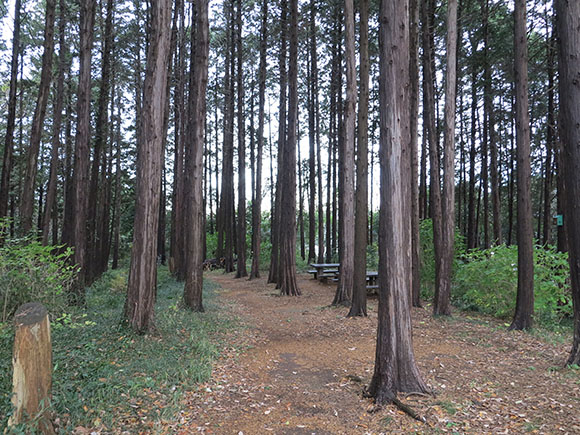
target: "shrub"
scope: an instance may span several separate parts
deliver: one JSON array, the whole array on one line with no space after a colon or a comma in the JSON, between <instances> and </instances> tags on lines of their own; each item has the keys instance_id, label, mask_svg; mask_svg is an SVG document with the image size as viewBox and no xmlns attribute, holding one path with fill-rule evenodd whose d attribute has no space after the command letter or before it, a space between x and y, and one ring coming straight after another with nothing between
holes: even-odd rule
<instances>
[{"instance_id":1,"label":"shrub","mask_svg":"<svg viewBox=\"0 0 580 435\"><path fill-rule=\"evenodd\" d=\"M517 246L509 246L501 245L488 250L474 251L464 255L465 263L458 269L454 279L453 294L454 301L461 307L483 312L501 318L509 318L514 314L517 290L517 279L518 253ZM554 323L572 315L572 305L570 292L567 254L558 252L553 248L546 248L537 246L534 251L534 272L535 318L542 323Z\"/></svg>"},{"instance_id":2,"label":"shrub","mask_svg":"<svg viewBox=\"0 0 580 435\"><path fill-rule=\"evenodd\" d=\"M0 249L0 285L1 319L3 323L11 317L19 306L25 303L33 301L40 302L47 306L50 313L59 314L63 311L66 303L66 294L72 283L75 275L75 268L69 264L68 260L72 254L72 250L53 246L43 246L38 242L25 237L25 239L5 240L3 245Z\"/></svg>"},{"instance_id":3,"label":"shrub","mask_svg":"<svg viewBox=\"0 0 580 435\"><path fill-rule=\"evenodd\" d=\"M433 237L433 224L431 219L425 219L420 224L420 243L421 247L420 254L420 262L421 266L420 270L422 297L430 300L434 296L435 276L435 255ZM455 247L454 274L461 262L459 259L463 258L465 251L465 243L460 231L455 231Z\"/></svg>"}]
</instances>

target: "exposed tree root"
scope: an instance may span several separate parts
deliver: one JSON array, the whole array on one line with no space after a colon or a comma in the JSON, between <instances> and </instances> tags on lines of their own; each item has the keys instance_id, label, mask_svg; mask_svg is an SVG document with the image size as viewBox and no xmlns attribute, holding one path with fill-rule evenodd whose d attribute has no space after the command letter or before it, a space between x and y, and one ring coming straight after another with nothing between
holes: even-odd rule
<instances>
[{"instance_id":1,"label":"exposed tree root","mask_svg":"<svg viewBox=\"0 0 580 435\"><path fill-rule=\"evenodd\" d=\"M429 424L426 419L422 416L417 413L414 409L400 401L397 397L395 397L389 400L402 411L414 419L427 425ZM368 398L374 398L369 392L367 388L364 388L362 393L363 397ZM381 409L381 404L377 403L373 408L366 411L368 412L376 412ZM421 395L427 397L427 394L416 392L411 392L413 393L408 393L406 397L410 395Z\"/></svg>"},{"instance_id":2,"label":"exposed tree root","mask_svg":"<svg viewBox=\"0 0 580 435\"><path fill-rule=\"evenodd\" d=\"M405 394L405 398L407 398L411 396L415 396L428 397L436 397L434 393L412 392L410 392Z\"/></svg>"},{"instance_id":3,"label":"exposed tree root","mask_svg":"<svg viewBox=\"0 0 580 435\"><path fill-rule=\"evenodd\" d=\"M426 419L418 414L409 406L403 403L398 399L396 397L392 399L392 403L396 405L399 409L407 414L414 419L421 422L425 424L427 424L427 423Z\"/></svg>"}]
</instances>

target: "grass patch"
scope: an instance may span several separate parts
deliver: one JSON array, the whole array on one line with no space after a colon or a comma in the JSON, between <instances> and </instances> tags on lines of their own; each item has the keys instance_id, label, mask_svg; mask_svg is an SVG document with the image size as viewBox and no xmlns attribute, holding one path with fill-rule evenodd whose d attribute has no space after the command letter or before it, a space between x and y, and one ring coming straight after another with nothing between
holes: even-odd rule
<instances>
[{"instance_id":1,"label":"grass patch","mask_svg":"<svg viewBox=\"0 0 580 435\"><path fill-rule=\"evenodd\" d=\"M437 405L444 410L450 415L454 415L457 413L457 409L456 405L452 402L448 401L439 401L434 404Z\"/></svg>"},{"instance_id":2,"label":"grass patch","mask_svg":"<svg viewBox=\"0 0 580 435\"><path fill-rule=\"evenodd\" d=\"M125 295L126 271L109 271L87 293L87 309L83 311L72 311L53 322L52 329L54 373L53 378L53 407L61 422L62 428L66 433L78 426L103 430L130 428L141 431L153 430L160 422L173 420L183 392L210 378L213 362L219 355L220 343L227 332L237 326L237 320L217 302L215 290L218 286L210 282L204 282L204 314L192 313L180 307L184 284L173 281L164 267L159 272L156 312L156 331L150 335L138 336L120 324ZM11 372L11 359L13 336L12 327L0 325L0 387L3 398L0 403L0 425L5 426L10 410Z\"/></svg>"}]
</instances>

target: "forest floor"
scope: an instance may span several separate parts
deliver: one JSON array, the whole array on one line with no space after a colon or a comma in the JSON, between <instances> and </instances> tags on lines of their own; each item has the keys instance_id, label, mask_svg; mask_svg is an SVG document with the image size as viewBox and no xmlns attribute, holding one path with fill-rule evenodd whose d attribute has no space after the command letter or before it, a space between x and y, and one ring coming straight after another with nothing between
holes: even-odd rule
<instances>
[{"instance_id":1,"label":"forest floor","mask_svg":"<svg viewBox=\"0 0 580 435\"><path fill-rule=\"evenodd\" d=\"M523 332L508 332L502 321L456 311L450 319L432 318L429 307L413 310L414 349L420 370L436 397L413 395L399 397L427 420L426 424L413 420L393 406L378 408L361 394L373 375L378 299L369 299L369 316L365 318L346 318L347 308L328 307L336 286L317 282L304 275L299 276L300 297L280 297L272 285L267 285L264 278L251 281L212 271L207 278L221 284L220 296L244 321L245 327L231 332L228 345L214 368L212 380L185 394L178 422L164 429L174 433L257 434L367 434L392 433L580 433L580 369L563 367L569 345Z\"/></svg>"}]
</instances>

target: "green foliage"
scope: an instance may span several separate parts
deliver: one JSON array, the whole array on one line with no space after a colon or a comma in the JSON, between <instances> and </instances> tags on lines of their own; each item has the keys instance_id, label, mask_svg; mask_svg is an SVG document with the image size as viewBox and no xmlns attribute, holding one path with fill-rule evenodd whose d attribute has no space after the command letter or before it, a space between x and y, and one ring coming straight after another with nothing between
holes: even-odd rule
<instances>
[{"instance_id":1,"label":"green foliage","mask_svg":"<svg viewBox=\"0 0 580 435\"><path fill-rule=\"evenodd\" d=\"M53 246L43 246L39 242L26 238L21 239L5 240L4 244L0 249L0 285L1 321L6 322L14 313L19 306L25 303L34 301L43 303L52 314L58 314L62 312L66 304L66 293L72 284L75 274L75 269L69 263L69 259L72 254L72 250Z\"/></svg>"},{"instance_id":2,"label":"green foliage","mask_svg":"<svg viewBox=\"0 0 580 435\"><path fill-rule=\"evenodd\" d=\"M434 294L435 280L435 255L433 237L433 224L431 219L425 219L420 224L420 240L421 248L420 252L421 274L421 287L422 297L428 299L432 298ZM458 258L462 257L465 251L465 243L463 238L457 230L455 236L455 258L453 271L456 272L460 264Z\"/></svg>"},{"instance_id":3,"label":"green foliage","mask_svg":"<svg viewBox=\"0 0 580 435\"><path fill-rule=\"evenodd\" d=\"M455 277L453 292L454 300L462 307L479 311L501 318L510 318L514 313L517 290L517 275L518 255L517 246L509 246L501 245L488 250L470 252L464 256L465 264L460 267ZM553 248L546 248L537 246L534 251L534 286L535 302L534 307L536 320L543 324L559 323L563 318L572 316L572 305L569 282L567 254L558 252Z\"/></svg>"},{"instance_id":4,"label":"green foliage","mask_svg":"<svg viewBox=\"0 0 580 435\"><path fill-rule=\"evenodd\" d=\"M166 268L160 268L158 274L158 291L156 309L156 329L152 334L143 336L134 334L120 324L125 296L120 287L126 288L127 270L109 271L88 290L86 311L74 309L54 321L52 327L54 372L53 379L53 410L61 418L63 433L71 433L75 427L98 427L105 432L122 430L122 421L134 416L135 408L151 422L173 418L178 411L181 393L210 378L213 361L219 356L219 339L229 330L240 327L221 304L218 308L215 292L217 286L210 282L204 282L204 300L205 314L193 313L181 307L183 283L174 282ZM5 424L10 411L12 328L0 325L0 398L0 427ZM142 426L142 431L151 432L153 428Z\"/></svg>"}]
</instances>

